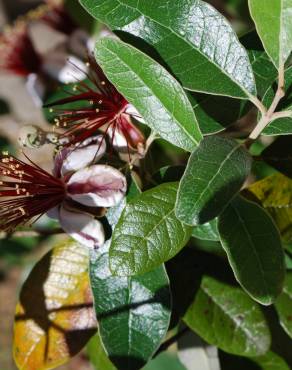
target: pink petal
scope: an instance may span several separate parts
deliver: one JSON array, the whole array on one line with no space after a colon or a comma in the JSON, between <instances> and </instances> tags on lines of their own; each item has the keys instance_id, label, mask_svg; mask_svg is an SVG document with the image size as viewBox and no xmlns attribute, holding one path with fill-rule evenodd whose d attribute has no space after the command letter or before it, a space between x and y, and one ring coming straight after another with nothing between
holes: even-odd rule
<instances>
[{"instance_id":1,"label":"pink petal","mask_svg":"<svg viewBox=\"0 0 292 370\"><path fill-rule=\"evenodd\" d=\"M124 198L127 188L127 184L126 179L122 173L111 166L103 165L94 165L87 168L80 170L73 175L68 182L67 192L69 197L82 204L91 207L111 207L116 205Z\"/></svg>"},{"instance_id":2,"label":"pink petal","mask_svg":"<svg viewBox=\"0 0 292 370\"><path fill-rule=\"evenodd\" d=\"M125 110L125 113L131 116L137 120L138 121L144 124L145 124L145 120L144 119L137 110L132 104L128 104Z\"/></svg>"},{"instance_id":3,"label":"pink petal","mask_svg":"<svg viewBox=\"0 0 292 370\"><path fill-rule=\"evenodd\" d=\"M93 216L85 213L81 213L69 210L62 206L60 208L59 220L62 227L64 231L77 241L82 244L90 248L95 249L101 247L104 243L105 239L104 230L102 225L99 221L95 220Z\"/></svg>"},{"instance_id":4,"label":"pink petal","mask_svg":"<svg viewBox=\"0 0 292 370\"><path fill-rule=\"evenodd\" d=\"M55 158L55 167L54 174L59 177L68 174L68 173L77 171L90 165L100 160L104 154L106 150L106 145L103 134L89 138L85 140L81 143L76 144L76 148L65 148L60 151Z\"/></svg>"}]
</instances>

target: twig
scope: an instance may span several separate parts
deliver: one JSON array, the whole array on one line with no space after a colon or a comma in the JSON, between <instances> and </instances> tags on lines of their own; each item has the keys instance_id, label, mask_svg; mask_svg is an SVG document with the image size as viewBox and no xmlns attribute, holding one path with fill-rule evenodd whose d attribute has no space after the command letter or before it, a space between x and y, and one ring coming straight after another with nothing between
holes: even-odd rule
<instances>
[{"instance_id":1,"label":"twig","mask_svg":"<svg viewBox=\"0 0 292 370\"><path fill-rule=\"evenodd\" d=\"M285 95L284 85L285 83L284 77L285 77L284 65L279 66L278 79L278 87L273 101L270 107L266 112L262 111L262 108L260 109L262 116L260 120L250 135L249 138L253 140L257 139L257 138L268 124L272 121L280 117L278 116L275 117L276 114L281 113L281 112L274 113L280 101Z\"/></svg>"}]
</instances>

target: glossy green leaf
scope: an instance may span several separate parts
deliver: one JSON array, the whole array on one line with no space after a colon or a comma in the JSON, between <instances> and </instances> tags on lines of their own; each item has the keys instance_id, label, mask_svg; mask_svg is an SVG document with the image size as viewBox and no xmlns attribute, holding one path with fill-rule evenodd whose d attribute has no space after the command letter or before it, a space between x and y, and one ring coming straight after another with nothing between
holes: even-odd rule
<instances>
[{"instance_id":1,"label":"glossy green leaf","mask_svg":"<svg viewBox=\"0 0 292 370\"><path fill-rule=\"evenodd\" d=\"M283 358L277 354L269 350L267 353L261 356L253 357L244 357L232 355L222 352L220 354L220 362L222 366L222 370L282 370L290 370L290 368Z\"/></svg>"},{"instance_id":2,"label":"glossy green leaf","mask_svg":"<svg viewBox=\"0 0 292 370\"><path fill-rule=\"evenodd\" d=\"M292 338L292 273L288 273L286 277L282 293L276 301L275 304L276 309L278 313L280 321L280 323L288 335Z\"/></svg>"},{"instance_id":3,"label":"glossy green leaf","mask_svg":"<svg viewBox=\"0 0 292 370\"><path fill-rule=\"evenodd\" d=\"M95 57L109 79L127 100L134 105L150 127L163 138L180 147L186 150L191 151L195 148L202 137L191 105L183 89L177 81L160 65L148 56L137 49L116 39L110 38L105 38L96 43Z\"/></svg>"},{"instance_id":4,"label":"glossy green leaf","mask_svg":"<svg viewBox=\"0 0 292 370\"><path fill-rule=\"evenodd\" d=\"M211 221L202 225L199 225L193 228L192 232L192 236L202 240L219 241L220 239L217 227L217 219L215 219Z\"/></svg>"},{"instance_id":5,"label":"glossy green leaf","mask_svg":"<svg viewBox=\"0 0 292 370\"><path fill-rule=\"evenodd\" d=\"M90 267L91 284L94 298L94 304L99 325L99 331L103 344L110 359L119 370L137 370L147 363L161 343L165 336L169 325L171 310L171 302L169 282L164 266L161 266L154 270L142 275L130 277L123 277L113 276L109 269L109 262L107 246L99 253L92 253Z\"/></svg>"},{"instance_id":6,"label":"glossy green leaf","mask_svg":"<svg viewBox=\"0 0 292 370\"><path fill-rule=\"evenodd\" d=\"M176 1L170 0L160 0L158 5L157 0L142 0L138 1L128 0L103 0L96 2L96 0L80 0L81 4L95 17L107 25L112 29L127 32L134 36L143 40L155 48L158 53L182 83L184 87L191 90L243 98L256 94L254 78L247 54L230 25L224 17L210 5L200 0L180 0Z\"/></svg>"},{"instance_id":7,"label":"glossy green leaf","mask_svg":"<svg viewBox=\"0 0 292 370\"><path fill-rule=\"evenodd\" d=\"M205 137L198 147L193 153L190 158L184 175L180 183L176 204L176 216L183 222L190 225L194 225L203 224L217 217L241 188L250 171L251 165L251 158L247 151L239 144L234 140L217 136Z\"/></svg>"},{"instance_id":8,"label":"glossy green leaf","mask_svg":"<svg viewBox=\"0 0 292 370\"><path fill-rule=\"evenodd\" d=\"M262 134L267 136L282 135L288 135L292 134L292 88L291 90L292 82L292 67L291 67L285 71L285 85L286 95L281 101L276 111L291 111L291 117L279 118L273 121L263 130ZM264 95L263 102L266 106L270 106L274 98L275 94L273 87L269 87Z\"/></svg>"},{"instance_id":9,"label":"glossy green leaf","mask_svg":"<svg viewBox=\"0 0 292 370\"><path fill-rule=\"evenodd\" d=\"M227 352L239 355L250 356L255 356L263 354L267 351L270 345L270 335L268 327L264 317L257 303L251 300L250 297L239 288L227 284L208 276L204 276L199 289L193 301L183 319L186 324L199 335L210 344L214 345Z\"/></svg>"},{"instance_id":10,"label":"glossy green leaf","mask_svg":"<svg viewBox=\"0 0 292 370\"><path fill-rule=\"evenodd\" d=\"M246 292L257 301L265 305L271 304L281 292L285 275L284 254L282 247L279 233L272 220L268 214L258 205L240 197L236 197L218 218L218 229L222 245L226 252L231 266L236 278Z\"/></svg>"},{"instance_id":11,"label":"glossy green leaf","mask_svg":"<svg viewBox=\"0 0 292 370\"><path fill-rule=\"evenodd\" d=\"M261 370L290 370L290 368L283 358L282 358L278 355L277 354L270 351L265 354L265 355L257 357L252 358L252 359L255 363L259 365Z\"/></svg>"},{"instance_id":12,"label":"glossy green leaf","mask_svg":"<svg viewBox=\"0 0 292 370\"><path fill-rule=\"evenodd\" d=\"M143 193L128 203L125 208L117 224L112 237L112 241L109 253L110 257L110 267L113 273L120 275L133 275L143 273L151 270L176 255L184 246L190 237L192 229L178 220L175 215L174 209L178 183L165 183Z\"/></svg>"},{"instance_id":13,"label":"glossy green leaf","mask_svg":"<svg viewBox=\"0 0 292 370\"><path fill-rule=\"evenodd\" d=\"M240 40L243 45L247 50L250 61L253 71L255 78L257 88L257 92L260 97L262 97L268 88L272 85L273 81L277 78L278 72L276 68L265 51L263 49L262 43L257 35L256 31L252 31L240 38Z\"/></svg>"},{"instance_id":14,"label":"glossy green leaf","mask_svg":"<svg viewBox=\"0 0 292 370\"><path fill-rule=\"evenodd\" d=\"M284 64L292 50L292 29L291 25L292 5L292 0L249 0L249 6L251 14L256 26L257 31L269 56L277 67Z\"/></svg>"},{"instance_id":15,"label":"glossy green leaf","mask_svg":"<svg viewBox=\"0 0 292 370\"><path fill-rule=\"evenodd\" d=\"M201 131L203 135L208 135L221 132L234 123L246 112L245 109L248 102L230 97L210 95L192 92L188 94L190 100L192 105Z\"/></svg>"}]
</instances>

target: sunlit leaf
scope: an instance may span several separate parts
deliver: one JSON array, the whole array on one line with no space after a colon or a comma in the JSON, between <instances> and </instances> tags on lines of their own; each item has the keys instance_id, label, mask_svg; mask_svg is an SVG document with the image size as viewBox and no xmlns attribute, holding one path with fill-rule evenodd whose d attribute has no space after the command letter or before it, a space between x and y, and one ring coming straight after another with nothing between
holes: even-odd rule
<instances>
[{"instance_id":1,"label":"sunlit leaf","mask_svg":"<svg viewBox=\"0 0 292 370\"><path fill-rule=\"evenodd\" d=\"M260 202L263 207L267 210L272 217L278 228L284 241L288 242L292 240L292 180L281 174L274 174L252 184L248 189Z\"/></svg>"},{"instance_id":2,"label":"sunlit leaf","mask_svg":"<svg viewBox=\"0 0 292 370\"><path fill-rule=\"evenodd\" d=\"M152 270L171 258L179 252L185 245L189 239L191 234L191 227L185 225L176 218L174 209L176 196L178 187L178 183L173 182L160 185L147 191L136 197L127 204L117 224L113 233L109 254L110 258L110 268L114 274L123 275L131 275L140 274Z\"/></svg>"},{"instance_id":3,"label":"sunlit leaf","mask_svg":"<svg viewBox=\"0 0 292 370\"><path fill-rule=\"evenodd\" d=\"M96 330L96 321L93 308L91 291L89 282L88 265L88 251L73 241L68 241L57 246L42 258L33 269L21 290L19 301L16 308L13 351L15 360L19 370L45 370L54 368L66 362L83 348Z\"/></svg>"},{"instance_id":4,"label":"sunlit leaf","mask_svg":"<svg viewBox=\"0 0 292 370\"><path fill-rule=\"evenodd\" d=\"M292 338L292 273L288 273L285 282L282 293L279 297L275 303L275 306L279 316L280 322L282 326L288 335Z\"/></svg>"}]
</instances>

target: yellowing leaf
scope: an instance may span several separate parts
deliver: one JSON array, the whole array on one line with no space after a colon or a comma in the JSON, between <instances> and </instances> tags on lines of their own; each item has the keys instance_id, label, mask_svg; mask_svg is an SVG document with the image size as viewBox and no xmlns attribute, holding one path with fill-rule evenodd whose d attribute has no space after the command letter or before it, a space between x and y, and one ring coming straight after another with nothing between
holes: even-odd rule
<instances>
[{"instance_id":1,"label":"yellowing leaf","mask_svg":"<svg viewBox=\"0 0 292 370\"><path fill-rule=\"evenodd\" d=\"M275 174L251 185L248 189L261 203L264 208L266 208L274 220L282 236L283 240L288 242L292 240L292 180L281 174Z\"/></svg>"},{"instance_id":2,"label":"yellowing leaf","mask_svg":"<svg viewBox=\"0 0 292 370\"><path fill-rule=\"evenodd\" d=\"M20 370L43 370L52 369L66 362L83 348L96 330L96 321L92 304L93 300L89 282L88 267L88 251L75 242L69 241L56 247L41 259L33 269L23 286L20 293L20 298L16 308L13 351L16 364Z\"/></svg>"}]
</instances>

